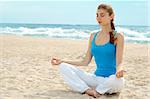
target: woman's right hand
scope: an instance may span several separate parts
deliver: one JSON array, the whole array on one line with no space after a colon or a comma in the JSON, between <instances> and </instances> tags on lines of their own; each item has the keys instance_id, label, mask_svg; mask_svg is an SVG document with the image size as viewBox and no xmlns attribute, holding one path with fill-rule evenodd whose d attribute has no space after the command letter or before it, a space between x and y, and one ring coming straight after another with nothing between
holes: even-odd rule
<instances>
[{"instance_id":1,"label":"woman's right hand","mask_svg":"<svg viewBox=\"0 0 150 99\"><path fill-rule=\"evenodd\" d=\"M61 59L56 58L52 58L51 60L51 64L54 65L58 65L62 63Z\"/></svg>"}]
</instances>

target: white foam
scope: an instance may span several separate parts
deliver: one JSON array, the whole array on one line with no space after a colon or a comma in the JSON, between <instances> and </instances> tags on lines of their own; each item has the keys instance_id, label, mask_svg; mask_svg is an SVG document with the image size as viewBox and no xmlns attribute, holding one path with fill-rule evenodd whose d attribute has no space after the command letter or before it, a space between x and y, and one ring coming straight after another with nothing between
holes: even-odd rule
<instances>
[{"instance_id":1,"label":"white foam","mask_svg":"<svg viewBox=\"0 0 150 99\"><path fill-rule=\"evenodd\" d=\"M37 28L33 28L21 27L17 28L5 27L4 28L0 27L0 33L9 34L26 35L32 36L32 35L36 36L35 35L39 36L37 35L52 37L68 38L83 39L88 39L91 33L99 31L100 30L92 30L88 29L90 30L78 29L74 29L73 27L70 29L64 29L60 27L56 28L48 28L50 27L44 28L45 27ZM116 27L116 30L119 32L123 32L125 36L125 40L138 41L148 41L149 43L150 39L150 33L149 31L145 32L141 33L143 32L138 32L133 30L127 29L129 28Z\"/></svg>"}]
</instances>

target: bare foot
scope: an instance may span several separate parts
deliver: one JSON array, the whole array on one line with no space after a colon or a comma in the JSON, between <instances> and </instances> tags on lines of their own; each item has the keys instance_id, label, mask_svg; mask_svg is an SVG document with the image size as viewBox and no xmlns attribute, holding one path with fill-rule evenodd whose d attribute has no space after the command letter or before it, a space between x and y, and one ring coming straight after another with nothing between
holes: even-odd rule
<instances>
[{"instance_id":1,"label":"bare foot","mask_svg":"<svg viewBox=\"0 0 150 99\"><path fill-rule=\"evenodd\" d=\"M102 95L97 92L97 91L93 89L94 93L94 97L97 98L101 96Z\"/></svg>"},{"instance_id":2,"label":"bare foot","mask_svg":"<svg viewBox=\"0 0 150 99\"><path fill-rule=\"evenodd\" d=\"M88 89L85 91L85 95L86 94L90 96L93 96L94 95L93 90L94 89Z\"/></svg>"},{"instance_id":3,"label":"bare foot","mask_svg":"<svg viewBox=\"0 0 150 99\"><path fill-rule=\"evenodd\" d=\"M92 96L95 98L100 97L102 95L100 94L94 89L89 89L85 91L85 94L89 94L87 95Z\"/></svg>"},{"instance_id":4,"label":"bare foot","mask_svg":"<svg viewBox=\"0 0 150 99\"><path fill-rule=\"evenodd\" d=\"M96 93L94 96L97 98L101 96L103 94Z\"/></svg>"}]
</instances>

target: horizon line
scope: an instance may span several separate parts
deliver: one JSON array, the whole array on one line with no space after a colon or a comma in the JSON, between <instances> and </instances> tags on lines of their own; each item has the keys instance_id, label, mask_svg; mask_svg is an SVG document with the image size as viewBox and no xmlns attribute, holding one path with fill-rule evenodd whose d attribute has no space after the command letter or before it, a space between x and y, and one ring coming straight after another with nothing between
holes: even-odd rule
<instances>
[{"instance_id":1,"label":"horizon line","mask_svg":"<svg viewBox=\"0 0 150 99\"><path fill-rule=\"evenodd\" d=\"M75 24L65 23L22 23L24 22L17 23L13 22L11 23L7 22L9 23L5 22L7 23L1 23L0 21L0 24L35 24L39 25L37 24L42 25L99 25L97 24L86 24L82 23L84 24L80 23ZM114 25L117 26L137 26L150 27L150 25L125 25L121 24L123 25L119 24L121 25Z\"/></svg>"}]
</instances>

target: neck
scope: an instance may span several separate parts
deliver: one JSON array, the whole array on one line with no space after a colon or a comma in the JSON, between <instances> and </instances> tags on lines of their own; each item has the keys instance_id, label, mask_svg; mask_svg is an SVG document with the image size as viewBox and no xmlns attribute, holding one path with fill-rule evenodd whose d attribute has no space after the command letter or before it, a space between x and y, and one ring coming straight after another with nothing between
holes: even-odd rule
<instances>
[{"instance_id":1,"label":"neck","mask_svg":"<svg viewBox=\"0 0 150 99\"><path fill-rule=\"evenodd\" d=\"M104 34L109 34L110 31L112 31L111 26L112 25L105 25L101 26L102 30L101 28L101 33Z\"/></svg>"}]
</instances>

